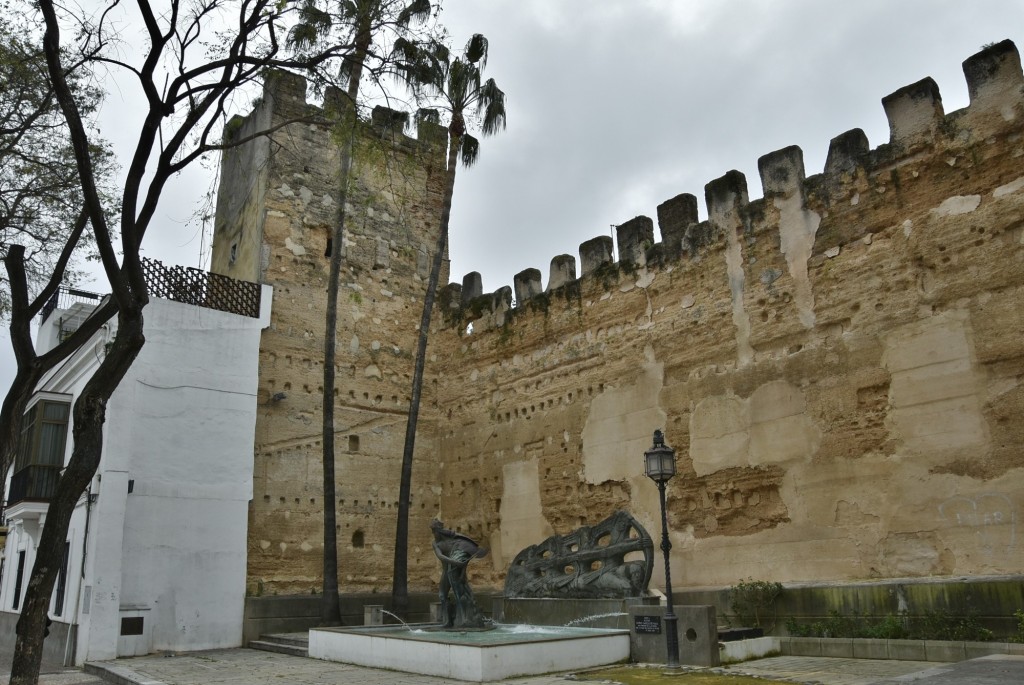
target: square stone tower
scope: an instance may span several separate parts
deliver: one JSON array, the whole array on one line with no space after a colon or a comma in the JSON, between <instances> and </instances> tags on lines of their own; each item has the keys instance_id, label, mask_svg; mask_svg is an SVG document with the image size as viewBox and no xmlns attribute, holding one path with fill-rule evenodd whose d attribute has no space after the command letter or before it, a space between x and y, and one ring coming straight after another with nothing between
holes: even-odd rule
<instances>
[{"instance_id":1,"label":"square stone tower","mask_svg":"<svg viewBox=\"0 0 1024 685\"><path fill-rule=\"evenodd\" d=\"M279 71L266 77L263 96L248 117L233 119L224 130L226 139L244 142L223 154L213 242L212 271L274 286L272 321L261 340L257 422L255 426L254 489L249 520L248 592L253 593L307 593L321 586L322 544L322 396L326 293L331 249L344 251L337 331L336 450L340 583L346 591L385 590L392 580L379 569L390 568L401 461L417 335L430 260L439 225L444 179L444 129L420 120L417 140L403 135L408 115L377 107L370 122L360 121L350 184L343 245L331 245L331 235L339 219L340 153L348 111L344 94L328 90L323 108L307 103L305 79ZM425 530L437 507L437 497L417 474L412 495L412 530ZM410 551L410 583L433 570L433 554L425 541L425 553L414 544ZM430 454L434 411L426 389L419 424L426 429L417 444L417 454ZM440 283L448 279L446 260Z\"/></svg>"}]
</instances>

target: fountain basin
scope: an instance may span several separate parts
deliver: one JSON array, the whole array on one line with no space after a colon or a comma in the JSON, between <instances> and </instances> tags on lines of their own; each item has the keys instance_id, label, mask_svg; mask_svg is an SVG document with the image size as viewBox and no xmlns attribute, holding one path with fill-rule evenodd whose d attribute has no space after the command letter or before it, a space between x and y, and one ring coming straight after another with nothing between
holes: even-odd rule
<instances>
[{"instance_id":1,"label":"fountain basin","mask_svg":"<svg viewBox=\"0 0 1024 685\"><path fill-rule=\"evenodd\" d=\"M475 682L488 682L519 676L574 670L610 664L628 659L630 652L629 631L590 628L498 625L494 630L474 632L424 630L430 626L414 625L409 627L388 625L347 628L318 628L309 630L309 656L313 658Z\"/></svg>"}]
</instances>

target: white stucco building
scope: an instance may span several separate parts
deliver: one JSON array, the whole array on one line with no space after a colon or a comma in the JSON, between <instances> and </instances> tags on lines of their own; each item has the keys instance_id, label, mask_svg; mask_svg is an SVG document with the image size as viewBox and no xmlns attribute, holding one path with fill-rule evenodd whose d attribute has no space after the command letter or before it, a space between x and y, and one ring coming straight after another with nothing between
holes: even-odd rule
<instances>
[{"instance_id":1,"label":"white stucco building","mask_svg":"<svg viewBox=\"0 0 1024 685\"><path fill-rule=\"evenodd\" d=\"M261 330L269 324L271 288L224 279L192 270L170 269L148 263L150 288L156 293L145 311L146 346L108 403L102 460L88 492L79 500L67 537L65 557L51 603L52 629L45 645L46 660L73 663L167 650L193 650L241 645L245 578L248 503L252 492L253 435L257 409L258 350ZM72 405L105 353L116 318L44 379L30 401L16 463L10 476L6 517L9 530L0 582L0 642L13 647L15 626L55 481L71 453ZM40 324L38 348L51 348L62 332L78 326L95 304L65 301ZM251 316L209 309L237 296L233 284L243 286ZM202 306L159 298L161 293L182 300L203 302Z\"/></svg>"}]
</instances>

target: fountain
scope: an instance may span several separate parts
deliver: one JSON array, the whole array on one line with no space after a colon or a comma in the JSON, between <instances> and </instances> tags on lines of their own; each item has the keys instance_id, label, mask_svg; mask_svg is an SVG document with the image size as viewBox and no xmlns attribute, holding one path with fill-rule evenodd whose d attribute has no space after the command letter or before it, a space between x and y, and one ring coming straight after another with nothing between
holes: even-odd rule
<instances>
[{"instance_id":1,"label":"fountain","mask_svg":"<svg viewBox=\"0 0 1024 685\"><path fill-rule=\"evenodd\" d=\"M629 615L628 612L606 612L604 613L594 614L570 620L564 624L564 627L580 626L586 623L603 619Z\"/></svg>"},{"instance_id":2,"label":"fountain","mask_svg":"<svg viewBox=\"0 0 1024 685\"><path fill-rule=\"evenodd\" d=\"M511 625L499 624L487 631L438 631L425 624L409 626L378 626L312 629L309 633L309 657L476 682L488 682L514 677L600 666L628 659L630 652L629 630Z\"/></svg>"},{"instance_id":3,"label":"fountain","mask_svg":"<svg viewBox=\"0 0 1024 685\"><path fill-rule=\"evenodd\" d=\"M474 682L496 681L514 677L595 667L626 660L630 655L630 634L628 630L563 626L496 624L487 620L475 603L466 572L469 562L488 553L467 536L446 529L436 520L431 524L434 552L443 566L439 586L440 624L414 624L312 629L309 633L309 657ZM577 532L574 553L587 564L578 563L561 587L571 587L575 597L600 596L638 586L649 578L649 571L636 562L625 561L625 554L635 548L642 552L650 548L650 540L622 538L617 533L624 522L627 531L636 521L617 518L612 525L607 522ZM542 586L534 580L547 572L522 559L516 567L515 580L528 584L535 598ZM575 621L581 623L605 617L591 614ZM587 541L603 548L597 556ZM593 564L602 558L614 563ZM562 563L562 572L571 566Z\"/></svg>"}]
</instances>

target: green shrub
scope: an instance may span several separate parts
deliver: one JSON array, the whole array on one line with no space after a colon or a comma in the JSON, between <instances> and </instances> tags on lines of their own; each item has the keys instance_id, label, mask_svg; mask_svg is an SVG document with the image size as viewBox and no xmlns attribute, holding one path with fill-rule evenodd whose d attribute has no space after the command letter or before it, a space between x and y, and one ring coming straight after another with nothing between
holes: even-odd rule
<instances>
[{"instance_id":1,"label":"green shrub","mask_svg":"<svg viewBox=\"0 0 1024 685\"><path fill-rule=\"evenodd\" d=\"M880 619L874 619L856 614L845 615L835 610L830 611L829 616L823 620L802 624L792 617L787 619L786 628L790 635L798 637L905 639L960 641L990 641L994 639L994 633L981 625L977 616L972 614L960 616L951 614L947 609L928 610L923 616L910 618L906 614L890 615ZM1016 614L1021 622L1019 631L1024 638L1024 611Z\"/></svg>"},{"instance_id":2,"label":"green shrub","mask_svg":"<svg viewBox=\"0 0 1024 685\"><path fill-rule=\"evenodd\" d=\"M741 581L730 589L729 594L732 612L737 620L743 625L755 627L764 627L769 630L774 626L775 616L775 603L783 590L782 583L749 579ZM770 624L764 625L762 620L770 618Z\"/></svg>"},{"instance_id":3,"label":"green shrub","mask_svg":"<svg viewBox=\"0 0 1024 685\"><path fill-rule=\"evenodd\" d=\"M863 637L877 639L904 639L908 637L907 621L905 615L895 616L890 614L885 617L876 623L866 625L864 631Z\"/></svg>"},{"instance_id":4,"label":"green shrub","mask_svg":"<svg viewBox=\"0 0 1024 685\"><path fill-rule=\"evenodd\" d=\"M977 615L969 614L962 616L954 616L946 609L928 610L924 615L913 622L911 638L933 640L968 641L990 641L994 639L994 635L992 631L980 625Z\"/></svg>"},{"instance_id":5,"label":"green shrub","mask_svg":"<svg viewBox=\"0 0 1024 685\"><path fill-rule=\"evenodd\" d=\"M1016 631L1016 634L1010 637L1009 641L1017 643L1024 643L1024 610L1019 609L1014 613L1014 617L1018 620Z\"/></svg>"}]
</instances>

